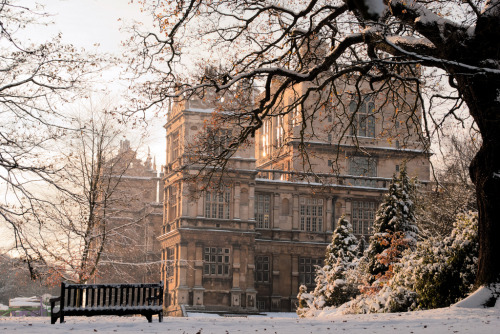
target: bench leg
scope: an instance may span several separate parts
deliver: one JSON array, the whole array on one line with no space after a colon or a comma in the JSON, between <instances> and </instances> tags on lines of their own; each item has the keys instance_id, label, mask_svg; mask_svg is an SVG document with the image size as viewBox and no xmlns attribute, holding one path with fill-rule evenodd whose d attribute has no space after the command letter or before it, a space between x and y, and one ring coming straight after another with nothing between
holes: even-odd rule
<instances>
[{"instance_id":1,"label":"bench leg","mask_svg":"<svg viewBox=\"0 0 500 334\"><path fill-rule=\"evenodd\" d=\"M64 323L64 316L61 312L60 319L60 323Z\"/></svg>"},{"instance_id":2,"label":"bench leg","mask_svg":"<svg viewBox=\"0 0 500 334\"><path fill-rule=\"evenodd\" d=\"M146 314L145 316L150 324L151 322L152 324L152 314Z\"/></svg>"},{"instance_id":3,"label":"bench leg","mask_svg":"<svg viewBox=\"0 0 500 334\"><path fill-rule=\"evenodd\" d=\"M161 312L158 314L159 318L159 322L162 322L163 320L163 312Z\"/></svg>"},{"instance_id":4,"label":"bench leg","mask_svg":"<svg viewBox=\"0 0 500 334\"><path fill-rule=\"evenodd\" d=\"M51 315L51 324L55 324L57 321L58 317L56 316Z\"/></svg>"}]
</instances>

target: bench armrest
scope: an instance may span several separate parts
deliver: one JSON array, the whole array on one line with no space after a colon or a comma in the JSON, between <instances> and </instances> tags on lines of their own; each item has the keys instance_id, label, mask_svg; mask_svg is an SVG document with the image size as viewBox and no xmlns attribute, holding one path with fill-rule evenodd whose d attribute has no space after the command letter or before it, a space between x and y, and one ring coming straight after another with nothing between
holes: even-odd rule
<instances>
[{"instance_id":1,"label":"bench armrest","mask_svg":"<svg viewBox=\"0 0 500 334\"><path fill-rule=\"evenodd\" d=\"M56 302L61 302L61 296L53 298L51 298L49 299L51 308L51 313L52 313L55 307Z\"/></svg>"},{"instance_id":2,"label":"bench armrest","mask_svg":"<svg viewBox=\"0 0 500 334\"><path fill-rule=\"evenodd\" d=\"M52 298L49 299L50 303L54 303L58 301L61 301L61 296Z\"/></svg>"}]
</instances>

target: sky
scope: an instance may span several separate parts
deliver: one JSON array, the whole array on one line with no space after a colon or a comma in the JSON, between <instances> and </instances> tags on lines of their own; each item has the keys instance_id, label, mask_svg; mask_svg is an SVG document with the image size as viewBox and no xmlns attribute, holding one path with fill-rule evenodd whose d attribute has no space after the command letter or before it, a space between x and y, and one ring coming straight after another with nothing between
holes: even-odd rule
<instances>
[{"instance_id":1,"label":"sky","mask_svg":"<svg viewBox=\"0 0 500 334\"><path fill-rule=\"evenodd\" d=\"M32 37L34 39L43 39L43 36L58 34L59 32L63 34L63 41L79 46L91 49L96 42L100 44L99 50L106 52L120 52L120 47L121 41L127 37L126 33L120 31L124 24L131 21L136 21L141 22L147 26L151 20L147 14L141 12L141 7L136 3L130 3L130 0L45 0L36 2L43 5L47 13L51 14L51 18L53 24L45 28L37 28ZM32 6L33 0L21 0L22 2Z\"/></svg>"},{"instance_id":2,"label":"sky","mask_svg":"<svg viewBox=\"0 0 500 334\"><path fill-rule=\"evenodd\" d=\"M88 51L94 51L114 54L118 56L124 51L120 43L130 36L120 29L135 21L140 23L145 27L152 28L152 19L145 13L141 12L141 7L133 0L14 0L18 4L33 9L38 4L43 5L44 9L36 11L51 14L47 19L41 18L38 23L51 22L47 25L40 24L26 27L26 30L16 32L15 36L25 43L29 41L38 44L48 41L58 34L62 33L62 42L73 45L79 49L83 48ZM164 119L158 118L148 123L148 137L142 141L138 153L138 158L145 160L149 148L156 159L157 171L165 163L166 157ZM116 69L103 74L102 85L106 85L106 90L109 94L111 102L120 103L120 94L126 94L125 83L116 81L119 73ZM63 106L60 108L70 114L78 111L82 106L74 105ZM137 132L129 131L125 135L134 145L134 137L138 137ZM0 225L0 236L6 233ZM84 101L83 108L88 105L88 101ZM100 101L101 96L97 96L95 100Z\"/></svg>"},{"instance_id":3,"label":"sky","mask_svg":"<svg viewBox=\"0 0 500 334\"><path fill-rule=\"evenodd\" d=\"M35 0L38 4L43 4L45 12L49 13L52 23L47 26L38 26L28 31L28 38L35 42L41 43L61 32L63 43L72 44L78 48L83 48L88 51L95 51L115 54L119 56L124 50L120 43L129 37L127 33L119 30L134 21L141 23L145 27L152 27L152 20L148 14L141 12L141 6L129 0ZM145 141L139 153L139 158L145 158L148 146L151 148L152 155L156 156L157 168L165 163L165 131L163 127L165 121L161 119L155 119L149 131L149 136ZM111 71L103 75L103 83L107 85L113 100L119 99L119 91L123 91L123 83L110 82L118 77L118 71ZM33 0L19 0L29 7L33 7Z\"/></svg>"}]
</instances>

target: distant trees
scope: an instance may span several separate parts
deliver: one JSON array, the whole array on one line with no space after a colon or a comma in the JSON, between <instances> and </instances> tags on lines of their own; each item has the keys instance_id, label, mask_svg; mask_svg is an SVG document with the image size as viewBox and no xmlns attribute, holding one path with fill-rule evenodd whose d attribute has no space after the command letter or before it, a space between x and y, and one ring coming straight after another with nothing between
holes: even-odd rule
<instances>
[{"instance_id":1,"label":"distant trees","mask_svg":"<svg viewBox=\"0 0 500 334\"><path fill-rule=\"evenodd\" d=\"M1 303L7 306L10 298L19 297L28 297L36 295L40 296L44 294L56 294L59 290L59 288L54 286L51 282L46 280L42 281L35 281L31 280L29 271L25 264L21 259L12 257L6 254L0 254L0 303Z\"/></svg>"}]
</instances>

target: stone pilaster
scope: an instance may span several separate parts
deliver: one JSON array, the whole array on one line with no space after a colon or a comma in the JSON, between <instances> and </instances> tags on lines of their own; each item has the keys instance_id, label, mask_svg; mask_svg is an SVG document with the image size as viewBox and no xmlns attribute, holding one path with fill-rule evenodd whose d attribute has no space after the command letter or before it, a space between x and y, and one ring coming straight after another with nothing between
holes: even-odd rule
<instances>
[{"instance_id":1,"label":"stone pilaster","mask_svg":"<svg viewBox=\"0 0 500 334\"><path fill-rule=\"evenodd\" d=\"M299 230L300 226L299 225L299 196L295 194L293 195L292 206L292 214L293 218L292 227L293 230Z\"/></svg>"},{"instance_id":2,"label":"stone pilaster","mask_svg":"<svg viewBox=\"0 0 500 334\"><path fill-rule=\"evenodd\" d=\"M233 219L241 219L240 214L240 198L241 190L240 183L238 182L236 182L234 189L234 198L233 209L234 207L233 214Z\"/></svg>"}]
</instances>

